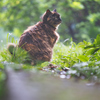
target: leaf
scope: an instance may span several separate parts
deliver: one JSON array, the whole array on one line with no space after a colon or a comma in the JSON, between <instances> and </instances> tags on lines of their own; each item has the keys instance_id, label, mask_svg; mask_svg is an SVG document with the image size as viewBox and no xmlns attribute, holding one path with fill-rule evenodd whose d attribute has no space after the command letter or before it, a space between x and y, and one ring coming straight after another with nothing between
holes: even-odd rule
<instances>
[{"instance_id":1,"label":"leaf","mask_svg":"<svg viewBox=\"0 0 100 100\"><path fill-rule=\"evenodd\" d=\"M7 35L7 44L8 42L9 36L9 32Z\"/></svg>"},{"instance_id":2,"label":"leaf","mask_svg":"<svg viewBox=\"0 0 100 100\"><path fill-rule=\"evenodd\" d=\"M83 62L89 61L89 57L88 57L84 55L80 55L79 57L78 55L78 59L79 59Z\"/></svg>"},{"instance_id":3,"label":"leaf","mask_svg":"<svg viewBox=\"0 0 100 100\"><path fill-rule=\"evenodd\" d=\"M4 66L0 61L0 68L4 68Z\"/></svg>"},{"instance_id":4,"label":"leaf","mask_svg":"<svg viewBox=\"0 0 100 100\"><path fill-rule=\"evenodd\" d=\"M84 47L84 49L94 48L96 46L94 45L91 45Z\"/></svg>"},{"instance_id":5,"label":"leaf","mask_svg":"<svg viewBox=\"0 0 100 100\"><path fill-rule=\"evenodd\" d=\"M68 5L73 8L78 10L83 9L84 9L84 5L82 3L78 2L74 2Z\"/></svg>"},{"instance_id":6,"label":"leaf","mask_svg":"<svg viewBox=\"0 0 100 100\"><path fill-rule=\"evenodd\" d=\"M100 34L98 34L96 38L97 44L100 45Z\"/></svg>"},{"instance_id":7,"label":"leaf","mask_svg":"<svg viewBox=\"0 0 100 100\"><path fill-rule=\"evenodd\" d=\"M91 53L93 54L97 52L99 49L100 51L100 48L95 48L97 49L93 49Z\"/></svg>"},{"instance_id":8,"label":"leaf","mask_svg":"<svg viewBox=\"0 0 100 100\"><path fill-rule=\"evenodd\" d=\"M89 49L86 53L86 55L92 55L97 52L100 48L91 48L93 49Z\"/></svg>"},{"instance_id":9,"label":"leaf","mask_svg":"<svg viewBox=\"0 0 100 100\"><path fill-rule=\"evenodd\" d=\"M11 42L14 43L15 41L14 37L12 37Z\"/></svg>"}]
</instances>

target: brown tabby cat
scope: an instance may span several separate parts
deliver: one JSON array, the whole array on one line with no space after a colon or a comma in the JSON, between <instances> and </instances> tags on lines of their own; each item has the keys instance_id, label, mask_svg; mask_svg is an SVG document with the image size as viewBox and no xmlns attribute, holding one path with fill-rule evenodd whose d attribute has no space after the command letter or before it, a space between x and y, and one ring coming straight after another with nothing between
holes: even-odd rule
<instances>
[{"instance_id":1,"label":"brown tabby cat","mask_svg":"<svg viewBox=\"0 0 100 100\"><path fill-rule=\"evenodd\" d=\"M19 42L19 47L20 47L26 50L30 55L33 62L36 61L50 61L52 57L53 52L53 48L56 42L58 41L59 37L58 33L56 31L57 26L61 23L61 19L59 14L56 11L56 9L52 11L48 10L43 14L42 18L42 22L39 22L33 26L28 27L21 36Z\"/></svg>"}]
</instances>

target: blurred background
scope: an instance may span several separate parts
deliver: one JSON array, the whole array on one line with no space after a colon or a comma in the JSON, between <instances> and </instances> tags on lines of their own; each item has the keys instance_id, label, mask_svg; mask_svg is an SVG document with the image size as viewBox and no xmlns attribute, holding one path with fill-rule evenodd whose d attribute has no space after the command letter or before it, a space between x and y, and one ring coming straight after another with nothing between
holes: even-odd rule
<instances>
[{"instance_id":1,"label":"blurred background","mask_svg":"<svg viewBox=\"0 0 100 100\"><path fill-rule=\"evenodd\" d=\"M100 34L100 0L56 0L58 1L54 0L0 0L0 38L1 44L6 39L7 35L6 34L10 32L11 33L16 37L20 37L20 36L23 32L28 26L33 25L39 21L41 21L40 17L41 17L44 12L48 9L52 10L51 11L56 8L58 13L60 13L61 14L62 22L58 29L58 33L60 34L60 41L62 41L62 42L66 39L71 38L77 43L84 40L91 42L96 38L97 34ZM2 40L3 38L4 40Z\"/></svg>"}]
</instances>

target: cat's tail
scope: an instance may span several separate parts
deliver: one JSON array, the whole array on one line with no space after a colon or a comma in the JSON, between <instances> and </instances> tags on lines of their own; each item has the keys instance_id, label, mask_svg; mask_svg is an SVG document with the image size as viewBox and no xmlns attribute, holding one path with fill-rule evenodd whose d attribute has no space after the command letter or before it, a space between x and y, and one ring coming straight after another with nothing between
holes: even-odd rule
<instances>
[{"instance_id":1,"label":"cat's tail","mask_svg":"<svg viewBox=\"0 0 100 100\"><path fill-rule=\"evenodd\" d=\"M8 43L7 48L7 49L11 54L15 54L16 48L17 50L17 45L14 43Z\"/></svg>"}]
</instances>

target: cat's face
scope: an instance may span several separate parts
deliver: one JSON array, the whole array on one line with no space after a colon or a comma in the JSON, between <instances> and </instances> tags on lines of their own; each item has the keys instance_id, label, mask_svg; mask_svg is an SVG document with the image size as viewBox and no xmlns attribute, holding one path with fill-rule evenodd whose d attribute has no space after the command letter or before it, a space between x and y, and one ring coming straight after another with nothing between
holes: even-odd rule
<instances>
[{"instance_id":1,"label":"cat's face","mask_svg":"<svg viewBox=\"0 0 100 100\"><path fill-rule=\"evenodd\" d=\"M55 11L57 10L49 11L51 10L47 10L45 14L43 16L43 22L48 24L54 27L56 27L61 23L61 19L60 15Z\"/></svg>"}]
</instances>

